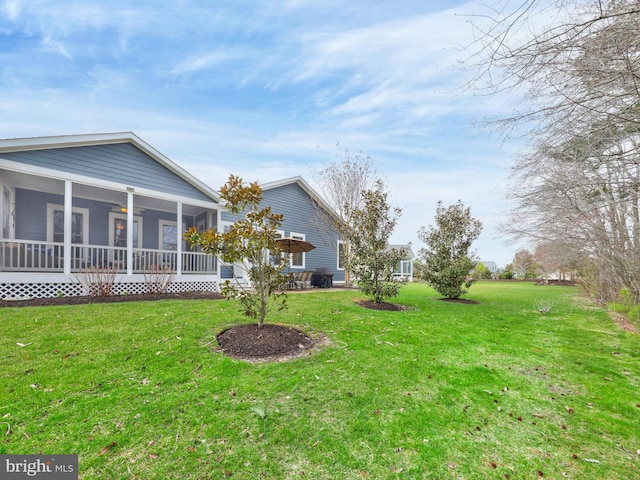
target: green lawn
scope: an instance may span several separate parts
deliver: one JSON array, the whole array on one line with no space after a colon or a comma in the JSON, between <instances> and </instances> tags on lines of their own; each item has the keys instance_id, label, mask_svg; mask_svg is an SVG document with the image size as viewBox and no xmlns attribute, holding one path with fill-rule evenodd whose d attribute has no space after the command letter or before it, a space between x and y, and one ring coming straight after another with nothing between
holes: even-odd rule
<instances>
[{"instance_id":1,"label":"green lawn","mask_svg":"<svg viewBox=\"0 0 640 480\"><path fill-rule=\"evenodd\" d=\"M405 312L368 311L356 305L358 292L322 292L290 296L288 309L270 320L298 326L312 336L324 332L333 343L314 355L283 363L255 364L232 360L214 352L216 334L233 323L244 322L234 303L226 301L170 301L30 308L0 309L0 453L78 453L82 479L388 479L537 479L631 479L640 477L640 336L619 330L606 313L581 300L578 289L517 283L478 283L466 297L481 303L468 305L440 302L435 292L422 284L407 285L395 301L409 307ZM552 304L551 312L543 316L534 307L541 299Z\"/></svg>"}]
</instances>

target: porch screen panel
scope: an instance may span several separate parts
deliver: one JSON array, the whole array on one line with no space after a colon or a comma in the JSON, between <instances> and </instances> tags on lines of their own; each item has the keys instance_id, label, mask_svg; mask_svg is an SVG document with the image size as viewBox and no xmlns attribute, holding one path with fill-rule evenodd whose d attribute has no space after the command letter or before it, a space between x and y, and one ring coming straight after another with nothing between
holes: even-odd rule
<instances>
[{"instance_id":1,"label":"porch screen panel","mask_svg":"<svg viewBox=\"0 0 640 480\"><path fill-rule=\"evenodd\" d=\"M177 226L175 225L164 224L163 227L162 237L163 241L162 250L177 250Z\"/></svg>"},{"instance_id":2,"label":"porch screen panel","mask_svg":"<svg viewBox=\"0 0 640 480\"><path fill-rule=\"evenodd\" d=\"M10 219L11 215L10 206L10 192L5 186L3 189L3 225L2 238L9 238L10 234Z\"/></svg>"},{"instance_id":3,"label":"porch screen panel","mask_svg":"<svg viewBox=\"0 0 640 480\"><path fill-rule=\"evenodd\" d=\"M76 212L72 212L72 234L71 243L80 244L84 243L84 217L82 213ZM53 241L62 243L64 240L64 212L61 210L54 210L53 215Z\"/></svg>"}]
</instances>

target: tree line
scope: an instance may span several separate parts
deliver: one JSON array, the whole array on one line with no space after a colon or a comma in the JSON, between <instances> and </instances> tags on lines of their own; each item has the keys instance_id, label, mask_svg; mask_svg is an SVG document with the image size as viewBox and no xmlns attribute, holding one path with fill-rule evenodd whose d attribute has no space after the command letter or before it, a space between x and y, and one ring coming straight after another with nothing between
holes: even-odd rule
<instances>
[{"instance_id":1,"label":"tree line","mask_svg":"<svg viewBox=\"0 0 640 480\"><path fill-rule=\"evenodd\" d=\"M524 91L525 101L519 101L515 112L494 122L509 135L520 133L527 142L527 150L514 161L511 178L510 199L516 204L503 230L515 240L526 239L533 244L538 255L557 270L575 271L586 290L601 302L609 301L628 288L635 303L640 303L640 107L640 3L636 0L557 0L553 1L527 0L516 2L500 2L500 7L490 11L491 22L477 16L475 24L479 32L477 75L471 86L484 94L508 91L515 93Z\"/></svg>"}]
</instances>

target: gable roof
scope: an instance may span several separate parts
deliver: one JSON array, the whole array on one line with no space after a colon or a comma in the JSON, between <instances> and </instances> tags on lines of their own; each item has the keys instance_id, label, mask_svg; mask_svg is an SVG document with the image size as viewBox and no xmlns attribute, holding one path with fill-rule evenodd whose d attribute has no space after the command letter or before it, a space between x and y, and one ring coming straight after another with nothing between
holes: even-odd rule
<instances>
[{"instance_id":1,"label":"gable roof","mask_svg":"<svg viewBox=\"0 0 640 480\"><path fill-rule=\"evenodd\" d=\"M263 191L270 190L284 186L295 184L299 185L311 198L313 202L337 220L338 220L337 214L329 204L300 176L295 176L260 185Z\"/></svg>"},{"instance_id":2,"label":"gable roof","mask_svg":"<svg viewBox=\"0 0 640 480\"><path fill-rule=\"evenodd\" d=\"M32 137L0 140L0 154L5 153L21 152L76 147L83 147L99 145L120 144L128 143L137 148L154 160L210 198L219 203L219 194L140 138L132 132L120 132L116 133L86 134L71 135Z\"/></svg>"}]
</instances>

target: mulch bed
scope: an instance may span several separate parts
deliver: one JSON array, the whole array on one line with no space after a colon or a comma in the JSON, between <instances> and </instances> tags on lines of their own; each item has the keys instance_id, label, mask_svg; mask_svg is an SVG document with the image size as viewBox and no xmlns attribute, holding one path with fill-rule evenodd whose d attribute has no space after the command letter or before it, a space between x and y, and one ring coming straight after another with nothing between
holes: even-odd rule
<instances>
[{"instance_id":1,"label":"mulch bed","mask_svg":"<svg viewBox=\"0 0 640 480\"><path fill-rule=\"evenodd\" d=\"M39 306L64 305L77 305L99 303L116 303L136 301L152 301L169 299L184 300L219 299L225 298L217 292L182 292L180 293L148 294L117 295L100 297L96 296L79 296L36 298L20 300L0 300L0 307L16 307Z\"/></svg>"},{"instance_id":2,"label":"mulch bed","mask_svg":"<svg viewBox=\"0 0 640 480\"><path fill-rule=\"evenodd\" d=\"M375 301L371 300L365 300L358 302L358 306L359 305L365 308L376 310L389 311L403 311L404 307L400 305L395 304L386 302L380 302L376 303Z\"/></svg>"},{"instance_id":3,"label":"mulch bed","mask_svg":"<svg viewBox=\"0 0 640 480\"><path fill-rule=\"evenodd\" d=\"M265 324L261 327L257 324L247 324L232 327L224 331L217 336L219 350L231 357L244 360L257 361L280 361L298 357L315 345L314 341L303 333L289 326L273 324Z\"/></svg>"},{"instance_id":4,"label":"mulch bed","mask_svg":"<svg viewBox=\"0 0 640 480\"><path fill-rule=\"evenodd\" d=\"M576 282L571 280L556 280L551 279L547 280L540 280L535 284L541 286L539 285L545 286L543 285L558 286L576 286Z\"/></svg>"}]
</instances>

